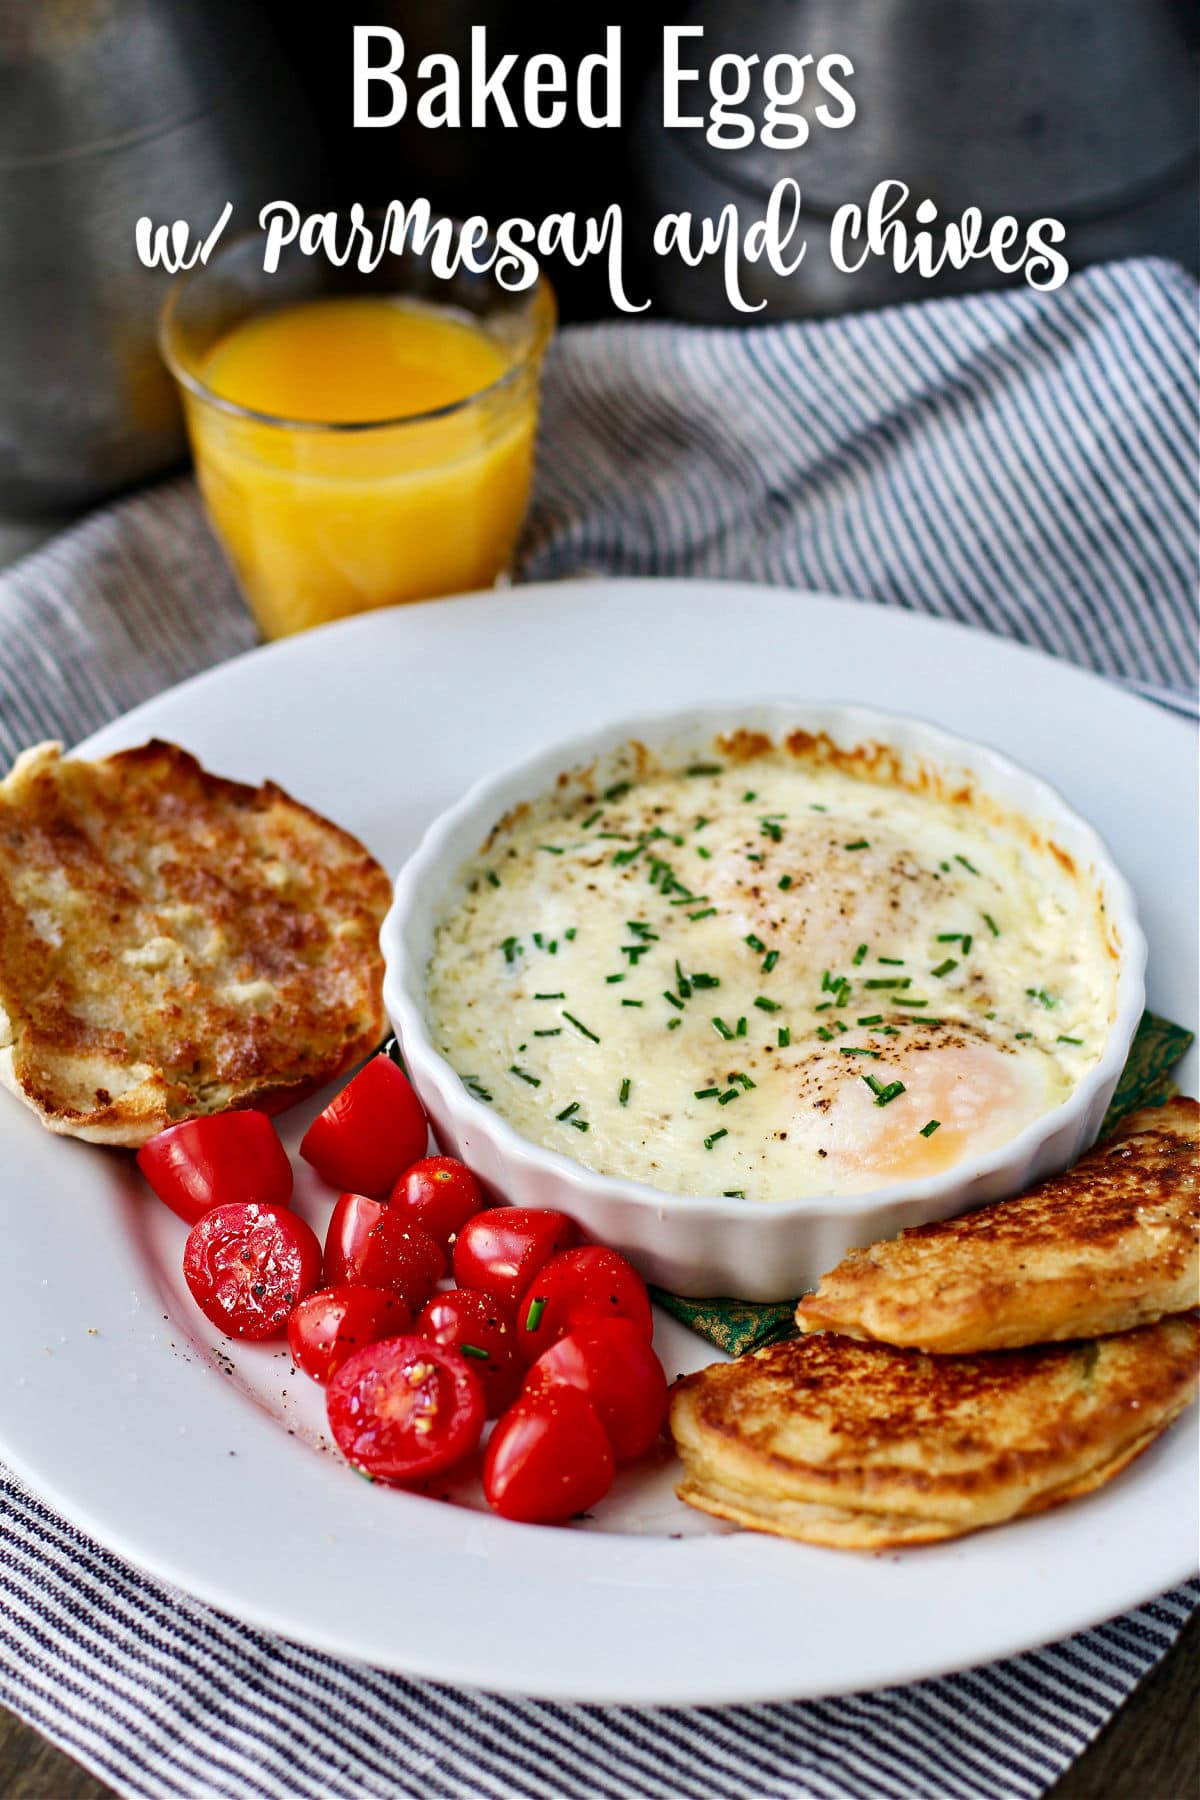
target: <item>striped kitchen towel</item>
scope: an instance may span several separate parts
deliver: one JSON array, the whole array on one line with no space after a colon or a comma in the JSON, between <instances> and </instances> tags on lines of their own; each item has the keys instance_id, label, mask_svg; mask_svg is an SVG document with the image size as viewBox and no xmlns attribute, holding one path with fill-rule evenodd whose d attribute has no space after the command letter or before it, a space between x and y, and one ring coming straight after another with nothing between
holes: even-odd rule
<instances>
[{"instance_id":1,"label":"striped kitchen towel","mask_svg":"<svg viewBox=\"0 0 1200 1800\"><path fill-rule=\"evenodd\" d=\"M584 572L725 575L828 590L951 617L1074 660L1187 712L1196 700L1195 282L1170 264L1138 262L1087 271L1052 296L1025 291L933 302L842 320L721 332L648 323L568 329L550 355L538 490L520 568L528 579ZM882 1693L818 1702L659 1712L497 1700L346 1665L241 1625L142 1577L9 1480L0 1482L0 1698L127 1794L291 1800L362 1796L762 1800L805 1795L827 1800L1011 1800L1044 1792L1173 1642L1200 1597L1196 1583L1067 1642L976 1671ZM182 479L100 513L0 577L0 760L41 736L76 740L150 694L253 643L254 631L204 527L191 483Z\"/></svg>"}]
</instances>

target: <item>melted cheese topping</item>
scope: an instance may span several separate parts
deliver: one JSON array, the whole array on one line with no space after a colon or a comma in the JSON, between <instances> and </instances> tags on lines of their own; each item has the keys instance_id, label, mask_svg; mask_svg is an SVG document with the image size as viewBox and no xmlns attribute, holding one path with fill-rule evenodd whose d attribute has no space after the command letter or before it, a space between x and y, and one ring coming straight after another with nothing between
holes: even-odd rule
<instances>
[{"instance_id":1,"label":"melted cheese topping","mask_svg":"<svg viewBox=\"0 0 1200 1800\"><path fill-rule=\"evenodd\" d=\"M428 1005L434 1040L473 1094L495 1106L523 1135L603 1173L637 1179L669 1192L766 1200L851 1193L930 1175L1003 1144L1061 1101L1101 1054L1115 1007L1117 965L1098 898L1068 860L985 803L914 790L777 750L738 764L709 762L595 790L571 781L499 824L439 929L429 972Z\"/></svg>"}]
</instances>

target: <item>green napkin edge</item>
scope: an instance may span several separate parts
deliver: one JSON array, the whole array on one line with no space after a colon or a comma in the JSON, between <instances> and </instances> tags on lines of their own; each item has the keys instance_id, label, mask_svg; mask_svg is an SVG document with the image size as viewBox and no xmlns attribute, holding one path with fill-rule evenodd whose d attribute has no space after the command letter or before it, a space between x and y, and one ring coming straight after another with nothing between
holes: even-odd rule
<instances>
[{"instance_id":1,"label":"green napkin edge","mask_svg":"<svg viewBox=\"0 0 1200 1800\"><path fill-rule=\"evenodd\" d=\"M689 1299L652 1286L651 1297L667 1313L734 1358L796 1334L794 1319L795 1302L759 1303L724 1297ZM1130 1052L1101 1127L1100 1138L1107 1137L1123 1117L1141 1107L1163 1104L1177 1092L1170 1073L1193 1042L1193 1032L1146 1010L1135 1033Z\"/></svg>"}]
</instances>

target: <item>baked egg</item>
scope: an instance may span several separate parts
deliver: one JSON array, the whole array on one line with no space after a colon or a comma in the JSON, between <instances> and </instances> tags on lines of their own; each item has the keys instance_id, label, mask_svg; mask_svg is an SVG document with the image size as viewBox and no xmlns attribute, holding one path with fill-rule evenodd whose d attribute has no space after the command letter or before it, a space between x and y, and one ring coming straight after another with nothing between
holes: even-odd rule
<instances>
[{"instance_id":1,"label":"baked egg","mask_svg":"<svg viewBox=\"0 0 1200 1800\"><path fill-rule=\"evenodd\" d=\"M601 786L579 770L501 820L465 871L436 933L426 986L432 1039L476 1099L494 1107L522 1135L596 1170L676 1193L769 1201L854 1193L928 1178L1002 1146L1063 1101L1102 1054L1115 1012L1119 954L1096 880L1034 822L1008 811L966 778L907 764L884 745L837 746L827 735L796 732L777 743L759 732L717 738L711 754L677 765L631 743Z\"/></svg>"}]
</instances>

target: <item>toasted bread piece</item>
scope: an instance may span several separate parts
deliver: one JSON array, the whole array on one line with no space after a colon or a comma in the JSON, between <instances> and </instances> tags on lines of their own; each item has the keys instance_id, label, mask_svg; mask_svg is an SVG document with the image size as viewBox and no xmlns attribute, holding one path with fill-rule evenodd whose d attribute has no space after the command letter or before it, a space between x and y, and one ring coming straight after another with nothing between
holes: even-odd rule
<instances>
[{"instance_id":1,"label":"toasted bread piece","mask_svg":"<svg viewBox=\"0 0 1200 1800\"><path fill-rule=\"evenodd\" d=\"M823 1334L790 1340L684 1378L673 1390L669 1422L686 1472L679 1496L691 1504L766 1531L857 1549L937 1540L1034 1512L1087 1492L1117 1474L1181 1412L1195 1393L1200 1364L1200 1320L1193 1313L1102 1340L947 1359Z\"/></svg>"},{"instance_id":2,"label":"toasted bread piece","mask_svg":"<svg viewBox=\"0 0 1200 1800\"><path fill-rule=\"evenodd\" d=\"M0 786L0 1079L54 1131L100 1143L137 1146L177 1119L248 1105L278 1109L350 1068L379 1042L384 1026L379 928L392 891L386 873L357 841L268 782L256 788L214 776L174 744L157 741L96 761L62 757L56 743L26 751Z\"/></svg>"},{"instance_id":3,"label":"toasted bread piece","mask_svg":"<svg viewBox=\"0 0 1200 1800\"><path fill-rule=\"evenodd\" d=\"M832 1331L852 1337L946 1354L970 1353L1120 1332L1200 1304L1200 1104L1178 1097L1161 1107L1141 1109L1068 1171L1015 1198L947 1222L928 1224L849 1255L797 1306L796 1321L802 1331Z\"/></svg>"}]
</instances>

